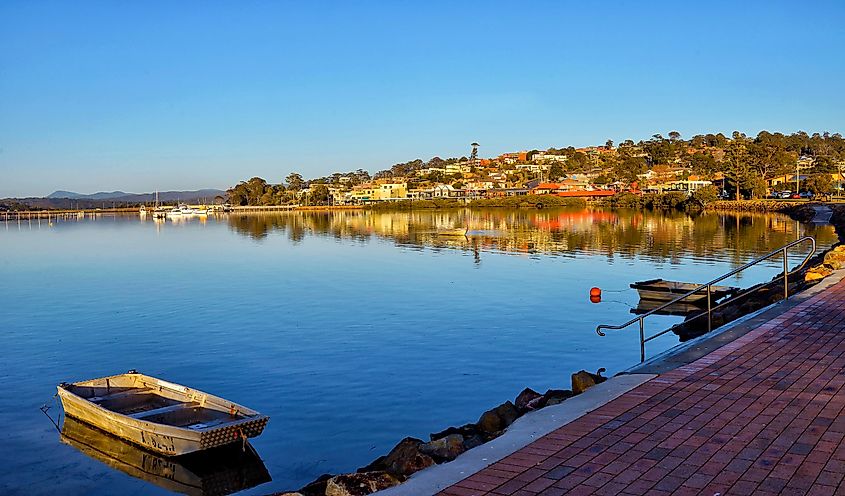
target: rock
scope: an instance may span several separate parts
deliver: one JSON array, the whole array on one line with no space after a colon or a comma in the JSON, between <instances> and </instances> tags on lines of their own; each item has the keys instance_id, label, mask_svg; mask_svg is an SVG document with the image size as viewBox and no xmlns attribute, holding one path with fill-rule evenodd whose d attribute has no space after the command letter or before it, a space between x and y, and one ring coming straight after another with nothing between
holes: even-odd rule
<instances>
[{"instance_id":1,"label":"rock","mask_svg":"<svg viewBox=\"0 0 845 496\"><path fill-rule=\"evenodd\" d=\"M373 472L346 474L339 475L332 478L328 481L325 494L327 496L361 496L368 495L374 492L398 485L401 481L389 473L381 471Z\"/></svg>"},{"instance_id":2,"label":"rock","mask_svg":"<svg viewBox=\"0 0 845 496\"><path fill-rule=\"evenodd\" d=\"M475 424L465 424L464 426L458 427L450 427L440 432L430 434L430 440L436 440L454 434L458 434L465 438L474 436L478 434L478 426Z\"/></svg>"},{"instance_id":3,"label":"rock","mask_svg":"<svg viewBox=\"0 0 845 496\"><path fill-rule=\"evenodd\" d=\"M823 265L810 268L806 273L804 279L805 282L811 282L820 280L832 274L833 271Z\"/></svg>"},{"instance_id":4,"label":"rock","mask_svg":"<svg viewBox=\"0 0 845 496\"><path fill-rule=\"evenodd\" d=\"M835 249L826 253L823 260L824 264L835 270L842 268L845 264L845 251L837 251Z\"/></svg>"},{"instance_id":5,"label":"rock","mask_svg":"<svg viewBox=\"0 0 845 496\"><path fill-rule=\"evenodd\" d=\"M515 406L509 400L493 409L489 410L482 415L477 423L479 430L488 437L497 433L508 427L515 419L519 417L519 413Z\"/></svg>"},{"instance_id":6,"label":"rock","mask_svg":"<svg viewBox=\"0 0 845 496\"><path fill-rule=\"evenodd\" d=\"M569 390L549 389L542 395L545 400L545 406L553 405L554 404L558 404L574 395L573 391Z\"/></svg>"},{"instance_id":7,"label":"rock","mask_svg":"<svg viewBox=\"0 0 845 496\"><path fill-rule=\"evenodd\" d=\"M606 378L601 376L600 374L605 369L599 369L597 374L593 374L583 370L582 370L571 375L572 388L573 394L579 394L585 391L591 387L607 380Z\"/></svg>"},{"instance_id":8,"label":"rock","mask_svg":"<svg viewBox=\"0 0 845 496\"><path fill-rule=\"evenodd\" d=\"M501 420L494 410L490 410L484 413L483 413L478 422L478 425L481 432L487 434L492 434L503 429L502 422Z\"/></svg>"},{"instance_id":9,"label":"rock","mask_svg":"<svg viewBox=\"0 0 845 496\"><path fill-rule=\"evenodd\" d=\"M535 391L530 388L526 388L515 398L514 404L517 409L522 412L533 409L528 406L530 402L542 396L541 394Z\"/></svg>"},{"instance_id":10,"label":"rock","mask_svg":"<svg viewBox=\"0 0 845 496\"><path fill-rule=\"evenodd\" d=\"M436 462L441 463L453 460L467 449L464 446L464 438L459 434L451 434L445 437L423 444L419 446L419 451L424 454L431 456Z\"/></svg>"},{"instance_id":11,"label":"rock","mask_svg":"<svg viewBox=\"0 0 845 496\"><path fill-rule=\"evenodd\" d=\"M358 473L385 470L387 466L385 462L387 458L386 454L377 458L369 464L365 466L358 469L357 470Z\"/></svg>"},{"instance_id":12,"label":"rock","mask_svg":"<svg viewBox=\"0 0 845 496\"><path fill-rule=\"evenodd\" d=\"M479 434L477 434L470 437L465 438L463 444L465 450L469 450L481 445L485 442L484 438Z\"/></svg>"},{"instance_id":13,"label":"rock","mask_svg":"<svg viewBox=\"0 0 845 496\"><path fill-rule=\"evenodd\" d=\"M303 496L324 496L326 492L327 482L334 476L331 474L323 474L316 479L299 490L299 493L303 494Z\"/></svg>"},{"instance_id":14,"label":"rock","mask_svg":"<svg viewBox=\"0 0 845 496\"><path fill-rule=\"evenodd\" d=\"M384 470L396 476L407 476L418 471L435 464L434 460L428 455L419 452L419 448L423 441L412 437L407 437L398 443L386 456L383 462L384 466Z\"/></svg>"}]
</instances>

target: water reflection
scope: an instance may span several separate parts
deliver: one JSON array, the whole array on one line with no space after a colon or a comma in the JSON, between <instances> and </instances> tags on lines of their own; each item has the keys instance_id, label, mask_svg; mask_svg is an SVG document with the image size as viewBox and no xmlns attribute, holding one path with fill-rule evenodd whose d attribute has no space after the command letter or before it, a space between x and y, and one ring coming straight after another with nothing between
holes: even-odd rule
<instances>
[{"instance_id":1,"label":"water reflection","mask_svg":"<svg viewBox=\"0 0 845 496\"><path fill-rule=\"evenodd\" d=\"M231 494L270 481L270 476L262 461L251 447L244 451L240 445L232 445L173 458L163 457L126 442L70 417L65 417L60 436L62 442L75 448L84 454L122 472L170 491L193 496L219 496Z\"/></svg>"},{"instance_id":2,"label":"water reflection","mask_svg":"<svg viewBox=\"0 0 845 496\"><path fill-rule=\"evenodd\" d=\"M304 212L268 215L229 215L226 220L233 231L259 241L275 233L286 234L291 241L299 242L308 234L363 241L375 237L389 239L400 245L413 248L453 248L472 252L477 263L483 251L491 251L530 255L574 256L579 253L606 255L610 261L615 257L630 259L638 257L677 264L688 258L726 262L738 265L747 261L750 256L763 253L794 240L803 233L815 236L820 246L824 247L837 241L832 226L802 225L784 215L753 213L708 213L693 215L675 211L663 212L589 209L519 210L490 209L486 210L459 210L383 213L362 211ZM442 233L468 226L467 236L446 236Z\"/></svg>"}]
</instances>

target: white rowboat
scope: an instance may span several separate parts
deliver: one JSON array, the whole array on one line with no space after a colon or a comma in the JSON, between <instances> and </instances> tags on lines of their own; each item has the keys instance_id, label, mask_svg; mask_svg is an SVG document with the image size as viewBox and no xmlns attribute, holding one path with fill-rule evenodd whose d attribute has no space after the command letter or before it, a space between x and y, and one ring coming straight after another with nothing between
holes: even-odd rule
<instances>
[{"instance_id":1,"label":"white rowboat","mask_svg":"<svg viewBox=\"0 0 845 496\"><path fill-rule=\"evenodd\" d=\"M197 390L131 371L123 374L69 384L65 383L58 386L58 393L66 415L90 424L111 434L166 456L176 456L236 442L260 435L270 418L243 406Z\"/></svg>"}]
</instances>

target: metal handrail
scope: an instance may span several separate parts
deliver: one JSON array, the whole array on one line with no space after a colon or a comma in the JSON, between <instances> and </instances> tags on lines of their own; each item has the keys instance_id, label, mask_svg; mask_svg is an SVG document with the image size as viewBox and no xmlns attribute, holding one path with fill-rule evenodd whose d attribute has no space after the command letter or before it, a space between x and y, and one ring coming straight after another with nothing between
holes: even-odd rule
<instances>
[{"instance_id":1,"label":"metal handrail","mask_svg":"<svg viewBox=\"0 0 845 496\"><path fill-rule=\"evenodd\" d=\"M696 288L633 319L621 325L609 325L603 324L596 327L596 331L599 336L606 336L602 329L613 330L620 330L626 328L635 322L639 322L641 362L645 362L645 343L672 331L674 326L646 338L644 324L645 318L684 299L706 288L707 294L707 310L693 317L688 322L706 314L708 318L708 332L712 330L712 311L723 306L731 300L720 303L715 306L712 305L712 286L748 268L782 253L783 263L783 274L776 279L783 278L784 282L784 300L789 298L788 285L789 275L801 270L815 253L816 249L816 240L811 236L805 236L768 253ZM788 249L809 240L811 244L811 250L800 264L793 270L789 272L788 263ZM746 296L760 289L766 285L761 285L753 290L740 294L739 296Z\"/></svg>"}]
</instances>

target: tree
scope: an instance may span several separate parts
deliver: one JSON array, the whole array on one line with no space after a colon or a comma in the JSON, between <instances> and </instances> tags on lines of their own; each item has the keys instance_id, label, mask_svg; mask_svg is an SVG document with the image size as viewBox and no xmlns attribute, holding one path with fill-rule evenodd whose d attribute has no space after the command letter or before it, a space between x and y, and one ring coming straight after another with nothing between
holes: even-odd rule
<instances>
[{"instance_id":1,"label":"tree","mask_svg":"<svg viewBox=\"0 0 845 496\"><path fill-rule=\"evenodd\" d=\"M668 134L670 141L674 142L680 140L681 136L681 134L677 131L670 131Z\"/></svg>"},{"instance_id":2,"label":"tree","mask_svg":"<svg viewBox=\"0 0 845 496\"><path fill-rule=\"evenodd\" d=\"M577 173L586 172L586 170L589 166L589 159L585 153L581 152L574 152L566 162L568 172L573 172Z\"/></svg>"},{"instance_id":3,"label":"tree","mask_svg":"<svg viewBox=\"0 0 845 496\"><path fill-rule=\"evenodd\" d=\"M735 189L735 194L736 200L741 200L741 190L750 190L750 170L748 160L747 146L744 138L739 136L728 143L723 162L723 166L725 175Z\"/></svg>"},{"instance_id":4,"label":"tree","mask_svg":"<svg viewBox=\"0 0 845 496\"><path fill-rule=\"evenodd\" d=\"M694 191L691 196L692 200L697 203L702 207L705 207L706 205L719 199L719 191L717 187L712 185L708 185Z\"/></svg>"},{"instance_id":5,"label":"tree","mask_svg":"<svg viewBox=\"0 0 845 496\"><path fill-rule=\"evenodd\" d=\"M608 139L605 144L605 148L608 149L608 150L613 148L613 140L609 139Z\"/></svg>"},{"instance_id":6,"label":"tree","mask_svg":"<svg viewBox=\"0 0 845 496\"><path fill-rule=\"evenodd\" d=\"M638 180L638 175L646 172L647 166L645 159L642 157L637 157L629 156L615 163L612 169L613 177L617 180L630 184Z\"/></svg>"},{"instance_id":7,"label":"tree","mask_svg":"<svg viewBox=\"0 0 845 496\"><path fill-rule=\"evenodd\" d=\"M712 155L699 152L694 153L690 159L690 166L693 173L701 176L710 177L718 170L718 164Z\"/></svg>"},{"instance_id":8,"label":"tree","mask_svg":"<svg viewBox=\"0 0 845 496\"><path fill-rule=\"evenodd\" d=\"M554 162L556 163L552 164L549 170L549 175L550 179L558 179L564 175L565 175L565 171L560 163Z\"/></svg>"},{"instance_id":9,"label":"tree","mask_svg":"<svg viewBox=\"0 0 845 496\"><path fill-rule=\"evenodd\" d=\"M323 184L319 184L309 187L309 202L314 205L323 205L328 204L330 196L329 190L327 186Z\"/></svg>"},{"instance_id":10,"label":"tree","mask_svg":"<svg viewBox=\"0 0 845 496\"><path fill-rule=\"evenodd\" d=\"M302 175L296 172L292 172L284 179L287 184L287 189L293 191L298 191L302 189L304 185L304 181Z\"/></svg>"},{"instance_id":11,"label":"tree","mask_svg":"<svg viewBox=\"0 0 845 496\"><path fill-rule=\"evenodd\" d=\"M833 184L830 173L817 173L809 176L804 182L804 189L817 195L828 195L833 193Z\"/></svg>"}]
</instances>

